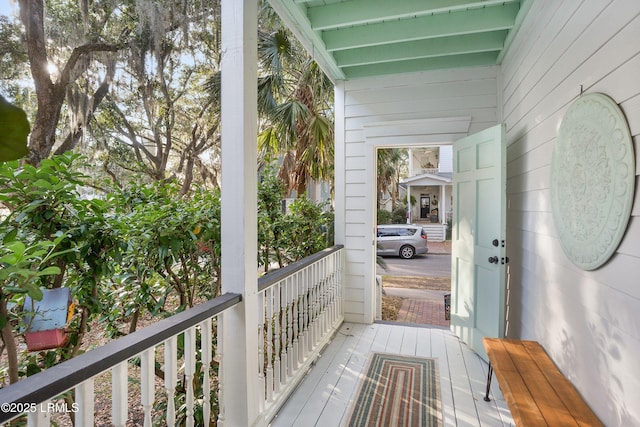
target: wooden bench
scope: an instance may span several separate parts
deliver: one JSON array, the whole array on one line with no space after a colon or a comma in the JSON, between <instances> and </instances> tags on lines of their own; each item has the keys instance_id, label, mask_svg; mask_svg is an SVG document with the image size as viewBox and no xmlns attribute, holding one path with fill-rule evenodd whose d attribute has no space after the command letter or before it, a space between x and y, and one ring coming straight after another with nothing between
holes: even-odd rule
<instances>
[{"instance_id":1,"label":"wooden bench","mask_svg":"<svg viewBox=\"0 0 640 427\"><path fill-rule=\"evenodd\" d=\"M553 426L604 426L585 402L572 384L559 370L540 344L534 341L490 338L484 337L483 343L490 362L486 390L485 401L489 401L489 393L492 375L494 373L517 426Z\"/></svg>"}]
</instances>

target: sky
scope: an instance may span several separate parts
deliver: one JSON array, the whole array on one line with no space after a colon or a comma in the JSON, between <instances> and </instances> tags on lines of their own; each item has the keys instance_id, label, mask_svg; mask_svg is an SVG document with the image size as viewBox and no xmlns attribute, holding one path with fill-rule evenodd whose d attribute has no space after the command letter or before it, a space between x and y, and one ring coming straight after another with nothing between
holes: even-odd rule
<instances>
[{"instance_id":1,"label":"sky","mask_svg":"<svg viewBox=\"0 0 640 427\"><path fill-rule=\"evenodd\" d=\"M11 15L15 8L17 13L17 2L11 1L13 0L0 0L0 15Z\"/></svg>"}]
</instances>

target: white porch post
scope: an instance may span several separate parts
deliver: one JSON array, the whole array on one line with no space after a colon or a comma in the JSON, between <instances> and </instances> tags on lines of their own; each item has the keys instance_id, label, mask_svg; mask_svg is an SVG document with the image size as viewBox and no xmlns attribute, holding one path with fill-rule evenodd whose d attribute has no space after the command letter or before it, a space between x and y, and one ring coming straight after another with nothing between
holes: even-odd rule
<instances>
[{"instance_id":1,"label":"white porch post","mask_svg":"<svg viewBox=\"0 0 640 427\"><path fill-rule=\"evenodd\" d=\"M438 209L438 216L439 222L440 224L444 224L445 220L445 196L446 198L445 189L445 185L441 185L440 188L439 202Z\"/></svg>"},{"instance_id":2,"label":"white porch post","mask_svg":"<svg viewBox=\"0 0 640 427\"><path fill-rule=\"evenodd\" d=\"M222 418L226 426L251 426L259 415L258 358L257 245L257 168L256 164L257 136L257 0L221 0L222 30L221 98L222 106L222 189L221 193L222 249L222 291L242 294L243 301L235 309L224 312L222 353L223 385Z\"/></svg>"},{"instance_id":3,"label":"white porch post","mask_svg":"<svg viewBox=\"0 0 640 427\"><path fill-rule=\"evenodd\" d=\"M407 208L408 214L406 223L409 224L412 222L412 215L411 196L411 185L407 183Z\"/></svg>"}]
</instances>

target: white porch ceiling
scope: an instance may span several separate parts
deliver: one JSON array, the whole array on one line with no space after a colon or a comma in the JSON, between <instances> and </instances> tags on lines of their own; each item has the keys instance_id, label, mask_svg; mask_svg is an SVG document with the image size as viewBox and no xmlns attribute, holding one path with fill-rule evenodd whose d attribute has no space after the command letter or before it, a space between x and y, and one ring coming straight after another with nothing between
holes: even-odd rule
<instances>
[{"instance_id":1,"label":"white porch ceiling","mask_svg":"<svg viewBox=\"0 0 640 427\"><path fill-rule=\"evenodd\" d=\"M292 30L329 77L334 81L373 76L439 69L499 64L528 7L530 0L269 0L271 5Z\"/></svg>"}]
</instances>

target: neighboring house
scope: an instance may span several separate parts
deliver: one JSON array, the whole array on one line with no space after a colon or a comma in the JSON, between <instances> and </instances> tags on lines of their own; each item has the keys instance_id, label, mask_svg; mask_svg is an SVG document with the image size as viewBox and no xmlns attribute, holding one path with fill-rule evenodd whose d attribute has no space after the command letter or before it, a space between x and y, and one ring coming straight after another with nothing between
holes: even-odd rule
<instances>
[{"instance_id":1,"label":"neighboring house","mask_svg":"<svg viewBox=\"0 0 640 427\"><path fill-rule=\"evenodd\" d=\"M407 189L407 194L417 202L411 208L409 214L409 222L439 224L445 224L451 219L452 199L453 156L452 145L438 147L409 149L409 176L400 183Z\"/></svg>"}]
</instances>

